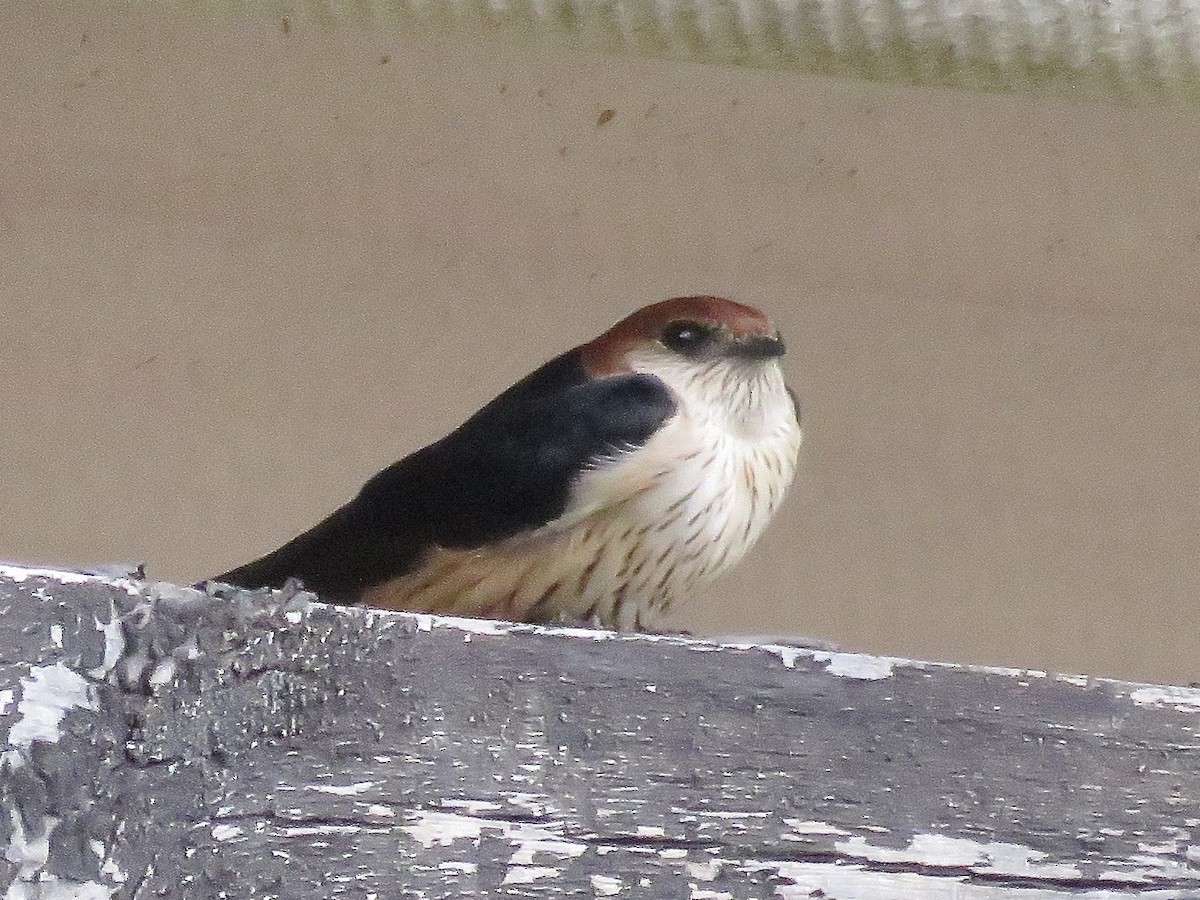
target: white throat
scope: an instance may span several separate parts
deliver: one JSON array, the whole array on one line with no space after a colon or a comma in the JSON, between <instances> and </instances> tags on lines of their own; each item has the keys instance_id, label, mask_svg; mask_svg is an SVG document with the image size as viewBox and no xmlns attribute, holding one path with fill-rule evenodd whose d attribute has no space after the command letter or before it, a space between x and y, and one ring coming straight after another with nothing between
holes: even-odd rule
<instances>
[{"instance_id":1,"label":"white throat","mask_svg":"<svg viewBox=\"0 0 1200 900\"><path fill-rule=\"evenodd\" d=\"M778 361L723 359L700 365L655 352L630 353L629 361L634 371L658 376L671 388L681 403L683 413L695 420L725 432L731 437L751 442L766 439L772 434L795 431L794 440L799 446L799 430L795 410Z\"/></svg>"}]
</instances>

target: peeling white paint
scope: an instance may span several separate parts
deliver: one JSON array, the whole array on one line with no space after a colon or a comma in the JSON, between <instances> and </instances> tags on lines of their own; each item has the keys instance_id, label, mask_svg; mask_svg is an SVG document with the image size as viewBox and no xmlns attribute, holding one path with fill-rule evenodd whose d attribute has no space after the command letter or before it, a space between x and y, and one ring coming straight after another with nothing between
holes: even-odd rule
<instances>
[{"instance_id":1,"label":"peeling white paint","mask_svg":"<svg viewBox=\"0 0 1200 900\"><path fill-rule=\"evenodd\" d=\"M529 826L517 824L505 835L511 840L519 844L509 860L509 865L532 865L534 853L544 853L565 858L575 858L582 855L586 850L586 845L558 837L545 838L546 829L536 828L532 831L525 831Z\"/></svg>"},{"instance_id":2,"label":"peeling white paint","mask_svg":"<svg viewBox=\"0 0 1200 900\"><path fill-rule=\"evenodd\" d=\"M770 642L766 637L735 641L725 638L708 640L679 635L628 634L590 628L534 625L493 620L382 611L369 611L369 622L381 621L380 628L408 619L415 622L419 631L430 631L433 627L455 629L467 635L550 634L600 641L666 642L699 651L758 648L777 655L789 669L804 655L826 663L829 674L865 680L878 680L889 677L897 666L924 668L944 668L1023 679L1051 677L1044 672L1003 667L965 666L892 657L877 657L841 652L811 642L815 647ZM85 573L0 563L0 576L21 583L32 577L48 578L67 585L96 582L120 588L130 594L164 601L169 605L185 605L204 598L205 592L164 582L148 583L106 573ZM1200 711L1200 690L1178 687L1148 685L1130 692L1132 701L1148 705L1170 705L1181 711ZM362 617L363 611L315 602L315 595L306 592L295 598L303 602L283 613L290 623L298 623L307 609L316 605L338 614ZM96 625L106 633L105 673L109 672L121 653L120 623L114 613L112 622ZM1076 675L1057 674L1055 680L1081 687L1104 680ZM60 631L51 636L57 642Z\"/></svg>"},{"instance_id":3,"label":"peeling white paint","mask_svg":"<svg viewBox=\"0 0 1200 900\"><path fill-rule=\"evenodd\" d=\"M689 895L689 900L734 900L734 895L728 892L714 891L693 887Z\"/></svg>"},{"instance_id":4,"label":"peeling white paint","mask_svg":"<svg viewBox=\"0 0 1200 900\"><path fill-rule=\"evenodd\" d=\"M503 635L508 634L521 627L519 623L514 623L497 620L454 617L438 617L434 616L434 625L452 627L465 632L481 635Z\"/></svg>"},{"instance_id":5,"label":"peeling white paint","mask_svg":"<svg viewBox=\"0 0 1200 900\"><path fill-rule=\"evenodd\" d=\"M816 648L806 645L778 643L779 638L771 638L756 636L737 638L730 636L721 636L702 643L694 639L689 639L689 649L702 650L714 650L763 651L778 657L786 668L791 669L795 668L796 662L800 657L813 658Z\"/></svg>"},{"instance_id":6,"label":"peeling white paint","mask_svg":"<svg viewBox=\"0 0 1200 900\"><path fill-rule=\"evenodd\" d=\"M442 616L424 613L405 613L416 622L418 630L429 632L435 627L448 627L464 632L482 635L503 635L509 633L518 626L514 623L497 620Z\"/></svg>"},{"instance_id":7,"label":"peeling white paint","mask_svg":"<svg viewBox=\"0 0 1200 900\"><path fill-rule=\"evenodd\" d=\"M510 865L530 867L535 853L543 853L565 858L575 858L587 851L587 845L564 838L561 833L563 823L545 826L436 811L415 811L406 814L408 824L401 826L402 830L427 849L437 846L449 846L460 840L478 841L485 831L496 834L516 845L509 861Z\"/></svg>"},{"instance_id":8,"label":"peeling white paint","mask_svg":"<svg viewBox=\"0 0 1200 900\"><path fill-rule=\"evenodd\" d=\"M172 682L176 673L176 663L174 659L170 657L166 657L156 663L152 672L148 680L151 687L162 687Z\"/></svg>"},{"instance_id":9,"label":"peeling white paint","mask_svg":"<svg viewBox=\"0 0 1200 900\"><path fill-rule=\"evenodd\" d=\"M916 661L893 657L879 657L849 653L833 653L817 650L812 656L816 661L827 663L826 672L833 675L859 680L881 680L891 677L896 666L920 666Z\"/></svg>"},{"instance_id":10,"label":"peeling white paint","mask_svg":"<svg viewBox=\"0 0 1200 900\"><path fill-rule=\"evenodd\" d=\"M787 668L794 668L798 659L805 656L826 664L826 671L837 676L863 680L881 680L890 677L897 667L921 669L946 669L979 674L991 674L1022 680L1050 678L1045 671L996 666L967 666L944 662L917 660L900 657L881 657L839 651L817 641L809 641L805 645L767 642L768 638L752 638L752 642L724 637L705 639L682 635L625 633L593 628L544 625L394 611L369 611L370 621L382 620L383 625L408 620L414 622L417 630L427 632L435 628L449 628L462 632L466 640L472 635L503 637L512 634L532 634L553 635L599 641L663 642L702 652L712 652L727 649L758 649L777 655ZM1144 690L1136 692L1143 703L1179 703L1188 711L1200 707L1200 689L1146 686ZM1077 686L1086 686L1105 680L1081 675L1055 674L1056 680ZM360 617L364 614L362 610L313 602L310 606L319 606L337 614ZM64 573L80 580L88 578L75 573ZM1166 694L1154 695L1156 690L1164 690ZM646 690L656 690L648 684Z\"/></svg>"},{"instance_id":11,"label":"peeling white paint","mask_svg":"<svg viewBox=\"0 0 1200 900\"><path fill-rule=\"evenodd\" d=\"M147 596L152 600L163 605L167 608L182 609L192 607L205 600L208 595L204 592L193 588L160 581L146 585Z\"/></svg>"},{"instance_id":12,"label":"peeling white paint","mask_svg":"<svg viewBox=\"0 0 1200 900\"><path fill-rule=\"evenodd\" d=\"M850 832L829 823L812 820L802 820L794 818L785 818L783 822L792 829L793 836L806 835L850 835Z\"/></svg>"},{"instance_id":13,"label":"peeling white paint","mask_svg":"<svg viewBox=\"0 0 1200 900\"><path fill-rule=\"evenodd\" d=\"M936 834L918 834L911 839L906 848L889 848L870 845L865 838L857 836L835 843L835 848L844 854L876 862L918 864L938 866L969 867L977 871L1017 876L1067 879L1079 877L1081 873L1076 866L1064 863L1040 864L1039 860L1046 858L1047 854L1018 844L1006 842L982 842Z\"/></svg>"},{"instance_id":14,"label":"peeling white paint","mask_svg":"<svg viewBox=\"0 0 1200 900\"><path fill-rule=\"evenodd\" d=\"M3 900L109 900L118 888L111 888L93 881L81 882L60 879L53 875L46 875L35 884L24 882L16 882L10 886Z\"/></svg>"},{"instance_id":15,"label":"peeling white paint","mask_svg":"<svg viewBox=\"0 0 1200 900\"><path fill-rule=\"evenodd\" d=\"M562 873L562 869L554 867L518 866L509 868L501 884L529 884L541 879L559 877Z\"/></svg>"},{"instance_id":16,"label":"peeling white paint","mask_svg":"<svg viewBox=\"0 0 1200 900\"><path fill-rule=\"evenodd\" d=\"M83 583L92 580L100 580L93 576L89 576L76 572L39 568L25 567L13 564L0 563L0 577L4 577L21 584L31 577L40 577L52 579L64 584Z\"/></svg>"},{"instance_id":17,"label":"peeling white paint","mask_svg":"<svg viewBox=\"0 0 1200 900\"><path fill-rule=\"evenodd\" d=\"M398 612L385 615L415 619L419 630L428 631L435 627L456 629L467 634L502 636L510 634L548 634L599 641L664 642L700 652L715 652L725 649L760 649L778 656L787 668L794 668L798 659L807 656L826 664L826 671L837 676L863 680L881 680L890 677L898 667L921 669L946 669L972 673L997 675L1022 681L1052 677L1044 671L997 666L964 666L952 663L918 660L900 657L880 657L844 652L820 646L806 646L767 642L765 638L754 638L752 643L723 637L709 640L681 635L626 634L599 629L540 625ZM1134 700L1154 704L1178 704L1182 712L1200 708L1200 689L1146 686ZM1105 680L1082 675L1056 674L1053 679L1076 686L1085 687ZM342 612L353 611L332 607Z\"/></svg>"},{"instance_id":18,"label":"peeling white paint","mask_svg":"<svg viewBox=\"0 0 1200 900\"><path fill-rule=\"evenodd\" d=\"M20 717L10 728L7 736L8 744L15 749L0 754L0 759L13 766L23 765L26 753L34 741L57 742L61 736L61 723L71 709L79 708L96 710L92 684L60 662L49 666L32 667L28 677L21 679L21 698L16 707Z\"/></svg>"},{"instance_id":19,"label":"peeling white paint","mask_svg":"<svg viewBox=\"0 0 1200 900\"><path fill-rule=\"evenodd\" d=\"M1079 687L1086 687L1090 684L1091 680L1090 676L1078 675L1056 675L1055 680L1064 683Z\"/></svg>"},{"instance_id":20,"label":"peeling white paint","mask_svg":"<svg viewBox=\"0 0 1200 900\"><path fill-rule=\"evenodd\" d=\"M538 628L544 632L550 632L573 638L594 641L626 640L632 638L644 638L654 642L664 636L646 634L642 635L625 634L618 632L600 628L594 628L557 626L550 628L543 626L521 626L525 627Z\"/></svg>"},{"instance_id":21,"label":"peeling white paint","mask_svg":"<svg viewBox=\"0 0 1200 900\"><path fill-rule=\"evenodd\" d=\"M623 883L620 878L603 875L590 875L590 884L596 897L610 897L618 895L621 891L623 887Z\"/></svg>"},{"instance_id":22,"label":"peeling white paint","mask_svg":"<svg viewBox=\"0 0 1200 900\"><path fill-rule=\"evenodd\" d=\"M16 583L23 583L29 578L47 578L63 584L79 584L95 582L117 587L136 597L141 594L142 583L126 578L109 577L62 570L28 567L12 564L0 563L0 577L6 578Z\"/></svg>"},{"instance_id":23,"label":"peeling white paint","mask_svg":"<svg viewBox=\"0 0 1200 900\"><path fill-rule=\"evenodd\" d=\"M907 873L885 873L852 866L827 863L782 862L747 864L744 868L753 871L770 870L793 883L776 886L775 894L783 900L810 900L818 890L827 900L857 900L868 897L892 900L1128 900L1130 893L1124 890L1088 890L1021 888L1000 884L994 885L969 882L957 877ZM1138 900L1185 900L1186 894L1169 889L1138 892Z\"/></svg>"},{"instance_id":24,"label":"peeling white paint","mask_svg":"<svg viewBox=\"0 0 1200 900\"><path fill-rule=\"evenodd\" d=\"M802 656L813 658L813 651L808 648L803 648L777 644L753 645L755 644L745 645L748 649L754 647L767 651L779 657L785 668L791 669L795 668L796 660Z\"/></svg>"},{"instance_id":25,"label":"peeling white paint","mask_svg":"<svg viewBox=\"0 0 1200 900\"><path fill-rule=\"evenodd\" d=\"M716 879L720 874L726 862L720 859L712 859L696 862L689 862L684 865L689 876L699 881L709 882Z\"/></svg>"},{"instance_id":26,"label":"peeling white paint","mask_svg":"<svg viewBox=\"0 0 1200 900\"><path fill-rule=\"evenodd\" d=\"M492 801L476 800L443 800L440 805L445 808L456 809L462 809L467 815L477 815L481 813L493 811L498 811L503 808L501 804Z\"/></svg>"},{"instance_id":27,"label":"peeling white paint","mask_svg":"<svg viewBox=\"0 0 1200 900\"><path fill-rule=\"evenodd\" d=\"M364 781L346 785L316 785L310 784L305 786L307 790L327 794L342 796L352 796L364 793L374 787L378 783L374 781Z\"/></svg>"},{"instance_id":28,"label":"peeling white paint","mask_svg":"<svg viewBox=\"0 0 1200 900\"><path fill-rule=\"evenodd\" d=\"M21 881L27 880L35 876L48 859L50 834L58 823L58 819L53 817L44 817L42 831L36 835L30 835L26 833L21 815L17 809L11 807L10 812L12 831L9 845L4 854L4 858L18 867L16 878Z\"/></svg>"},{"instance_id":29,"label":"peeling white paint","mask_svg":"<svg viewBox=\"0 0 1200 900\"><path fill-rule=\"evenodd\" d=\"M17 870L4 895L3 900L109 900L125 879L124 873L113 865L104 874L111 874L118 885L111 887L92 881L81 882L63 879L44 871L49 855L49 838L59 820L53 817L44 817L42 831L36 836L26 834L20 813L15 809L10 809L12 828L9 845L4 854L5 859L16 866ZM98 841L94 841L89 844L95 853ZM99 855L104 856L104 849L101 843Z\"/></svg>"},{"instance_id":30,"label":"peeling white paint","mask_svg":"<svg viewBox=\"0 0 1200 900\"><path fill-rule=\"evenodd\" d=\"M620 845L610 845L604 844L596 845L595 848L598 855L604 855L608 853L615 852L652 857L657 857L659 852L657 848L653 846L641 846L634 844L625 843Z\"/></svg>"},{"instance_id":31,"label":"peeling white paint","mask_svg":"<svg viewBox=\"0 0 1200 900\"><path fill-rule=\"evenodd\" d=\"M108 847L104 846L104 841L90 840L88 846L93 854L94 852L97 858L101 860L100 867L100 874L119 886L127 881L129 876L121 868L112 857L108 856Z\"/></svg>"},{"instance_id":32,"label":"peeling white paint","mask_svg":"<svg viewBox=\"0 0 1200 900\"><path fill-rule=\"evenodd\" d=\"M1194 688L1170 686L1154 686L1148 685L1131 691L1129 697L1135 704L1153 707L1164 707L1168 706L1180 712L1191 712L1200 713L1200 689Z\"/></svg>"},{"instance_id":33,"label":"peeling white paint","mask_svg":"<svg viewBox=\"0 0 1200 900\"><path fill-rule=\"evenodd\" d=\"M98 618L92 617L95 629L104 635L105 645L104 656L101 665L88 671L88 676L97 679L105 678L113 671L123 655L125 648L125 642L122 624L115 604L110 604L109 622L101 622Z\"/></svg>"},{"instance_id":34,"label":"peeling white paint","mask_svg":"<svg viewBox=\"0 0 1200 900\"><path fill-rule=\"evenodd\" d=\"M1130 857L1130 861L1144 867L1135 874L1147 880L1156 879L1176 879L1181 880L1195 877L1196 871L1192 863L1200 854L1200 849L1188 846L1187 839L1178 842L1158 845L1139 844L1139 849L1143 851ZM1123 872L1123 877L1129 877L1129 872ZM1178 858L1182 855L1187 861L1182 861Z\"/></svg>"},{"instance_id":35,"label":"peeling white paint","mask_svg":"<svg viewBox=\"0 0 1200 900\"><path fill-rule=\"evenodd\" d=\"M61 649L64 645L64 634L62 626L56 624L50 626L50 638L55 647Z\"/></svg>"},{"instance_id":36,"label":"peeling white paint","mask_svg":"<svg viewBox=\"0 0 1200 900\"><path fill-rule=\"evenodd\" d=\"M712 644L708 642L681 636L625 633L603 629L572 626L540 625L499 620L466 618L422 613L397 612L389 614L415 622L417 630L429 632L434 628L450 628L469 634L488 636L502 636L512 634L550 634L596 641L622 640L652 642L663 640L685 644Z\"/></svg>"},{"instance_id":37,"label":"peeling white paint","mask_svg":"<svg viewBox=\"0 0 1200 900\"><path fill-rule=\"evenodd\" d=\"M100 872L116 885L122 885L128 880L128 876L111 857L107 856L107 849L102 847L102 861Z\"/></svg>"},{"instance_id":38,"label":"peeling white paint","mask_svg":"<svg viewBox=\"0 0 1200 900\"><path fill-rule=\"evenodd\" d=\"M446 801L446 809L465 811L406 813L401 830L426 847L446 846L463 837L477 841L484 835L498 835L514 844L506 883L525 884L562 875L562 869L551 865L536 865L539 853L570 859L586 852L585 845L563 837L561 825L516 823L475 814L506 810L505 804L481 800ZM1079 875L1074 866L1045 864L1046 855L1015 843L985 843L936 835L920 835L902 849L878 847L857 836L838 843L839 850L864 861L897 862L972 868L980 872L1059 878L1067 881ZM71 708L96 709L94 688L84 679L61 664L32 670L21 686L20 717L9 731L10 755L25 750L36 740L59 740L63 720ZM820 886L830 898L860 896L871 893L857 888L877 884L887 885L876 895L900 898L1012 898L1064 897L1067 889L1048 891L1006 888L1004 893L987 893L996 889L986 884L967 884L959 878L911 873L873 873L851 863L832 868L829 864L782 862L769 864L782 874L785 868L809 866L812 873L839 869L834 878L883 878L878 882L857 882L840 895L831 887ZM794 647L767 647L768 651L785 650L788 655L780 657L790 669L803 654L827 664L826 670L833 675L871 680L890 677L896 665L934 665L893 658L882 658ZM29 840L21 833L19 847L5 851L23 859L40 860L30 874L10 900L46 899L47 876L43 871L53 821L48 819L44 836L47 850L41 851L39 839ZM1187 712L1200 711L1200 690L1167 687L1122 685L1132 702L1155 706L1170 705ZM1172 863L1179 868L1170 868L1159 855L1170 854L1196 861L1200 849L1169 844L1142 845L1142 853L1132 861L1147 866L1146 871L1188 878L1194 871L1182 862ZM105 636L105 664L88 674L112 671L124 647L121 624L114 612L111 622L95 625ZM286 829L287 836L369 833L388 834L390 822L377 822L359 826L298 827ZM554 813L550 798L541 793L519 793L503 799L538 816ZM826 823L795 819L783 820L795 830L785 840L808 834L850 836L848 832ZM753 817L768 817L769 813L716 810L679 810L691 816L733 821L732 829L741 827L740 820ZM304 786L312 792L355 797L375 787L374 781L342 785L326 784ZM465 629L465 640L473 634L503 634L533 631L534 627L488 622L482 627ZM85 894L64 892L99 889L98 898L108 898L115 889L89 882L81 886L58 882L55 897L81 897ZM685 863L688 873L697 880L713 881L723 865L715 860L703 863ZM613 896L625 887L620 879L593 875L592 888L596 896ZM551 633L576 632L591 639L648 640L643 636L619 636L607 631L597 634L587 629L539 629ZM663 859L687 859L687 850L621 847L621 852L656 854ZM49 691L27 710L26 701L36 700L43 686L40 682L68 678L72 680L64 703L61 690ZM397 812L388 806L356 802L355 807L377 816L395 819ZM211 831L217 841L231 840L243 834L239 826L217 825ZM0 690L0 712L10 712L19 695L17 689ZM476 625L478 621L429 617L431 627ZM1072 900L1125 896L1095 891L1071 893ZM124 881L124 875L107 859L103 870L105 878ZM549 754L547 747L539 742L517 744L527 753ZM637 829L638 837L663 837L664 828L642 826ZM693 885L691 896L709 898L729 896L716 891L706 891ZM1044 677L1044 673L1029 673L1008 669L995 672L1010 677ZM448 871L475 871L470 863L445 863ZM778 889L781 896L806 896L788 886ZM540 772L548 763L522 765L526 771ZM44 702L51 693L57 695L58 711ZM101 857L104 852L103 844L94 840L89 846ZM1061 680L1081 686L1091 683L1087 678L1080 683L1065 675ZM1127 880L1138 875L1125 871L1112 875ZM671 637L659 639L686 644L699 643ZM1174 896L1170 893L1149 891L1142 896ZM703 822L706 827L725 828L720 822ZM109 662L109 635L115 649ZM162 661L150 679L153 684L162 666ZM173 674L176 659L168 659ZM635 791L636 786L613 789ZM61 630L55 642L61 646ZM379 756L380 763L392 758ZM187 652L200 652L193 646Z\"/></svg>"},{"instance_id":39,"label":"peeling white paint","mask_svg":"<svg viewBox=\"0 0 1200 900\"><path fill-rule=\"evenodd\" d=\"M511 804L528 812L532 815L539 817L554 814L557 810L548 796L542 794L519 792L510 793L506 798ZM541 767L535 767L535 771L539 771Z\"/></svg>"},{"instance_id":40,"label":"peeling white paint","mask_svg":"<svg viewBox=\"0 0 1200 900\"><path fill-rule=\"evenodd\" d=\"M975 665L963 668L979 674L989 674L1017 680L1036 679L1044 679L1049 676L1046 672L1039 670L1013 668L1015 667ZM940 666L950 666L944 663Z\"/></svg>"},{"instance_id":41,"label":"peeling white paint","mask_svg":"<svg viewBox=\"0 0 1200 900\"><path fill-rule=\"evenodd\" d=\"M490 820L481 819L474 816L434 811L418 811L411 814L411 824L403 826L402 830L427 849L437 846L448 846L460 839L478 840L484 827L493 824Z\"/></svg>"}]
</instances>

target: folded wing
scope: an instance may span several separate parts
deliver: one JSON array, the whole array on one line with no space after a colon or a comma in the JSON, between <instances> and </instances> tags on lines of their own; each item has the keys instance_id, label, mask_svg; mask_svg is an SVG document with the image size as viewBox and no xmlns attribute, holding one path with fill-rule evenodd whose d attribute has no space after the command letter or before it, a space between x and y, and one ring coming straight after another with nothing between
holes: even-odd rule
<instances>
[{"instance_id":1,"label":"folded wing","mask_svg":"<svg viewBox=\"0 0 1200 900\"><path fill-rule=\"evenodd\" d=\"M668 386L652 375L628 374L591 378L575 350L554 359L503 393L445 438L410 455L374 476L355 498L313 528L265 556L214 579L250 588L281 586L289 578L297 578L328 601L356 603L367 589L416 570L432 548L474 549L547 525L568 511L577 477L585 469L642 446L677 410Z\"/></svg>"}]
</instances>

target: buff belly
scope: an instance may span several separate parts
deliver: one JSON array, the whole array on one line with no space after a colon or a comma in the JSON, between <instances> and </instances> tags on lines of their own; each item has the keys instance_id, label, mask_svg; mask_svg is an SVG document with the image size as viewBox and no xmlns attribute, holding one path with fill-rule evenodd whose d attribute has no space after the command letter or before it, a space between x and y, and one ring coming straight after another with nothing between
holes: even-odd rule
<instances>
[{"instance_id":1,"label":"buff belly","mask_svg":"<svg viewBox=\"0 0 1200 900\"><path fill-rule=\"evenodd\" d=\"M416 571L368 590L361 599L369 605L395 609L535 622L583 622L623 630L648 628L677 602L739 561L756 540L782 501L795 471L800 432L794 421L780 423L753 443L719 432L681 416L635 453L620 456L581 475L573 496L577 498L561 518L530 534L473 550L434 549Z\"/></svg>"}]
</instances>

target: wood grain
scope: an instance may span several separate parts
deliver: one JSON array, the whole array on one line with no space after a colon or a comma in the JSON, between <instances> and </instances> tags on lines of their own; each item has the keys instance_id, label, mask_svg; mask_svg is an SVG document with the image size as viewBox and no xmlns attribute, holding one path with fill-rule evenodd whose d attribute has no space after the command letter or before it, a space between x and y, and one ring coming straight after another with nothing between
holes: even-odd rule
<instances>
[{"instance_id":1,"label":"wood grain","mask_svg":"<svg viewBox=\"0 0 1200 900\"><path fill-rule=\"evenodd\" d=\"M679 638L638 637L336 608L311 602L311 595L205 594L172 586L0 568L0 724L8 733L0 790L5 897L386 898L494 897L1181 898L1200 897L1200 690L938 665L778 646L713 644Z\"/></svg>"}]
</instances>

